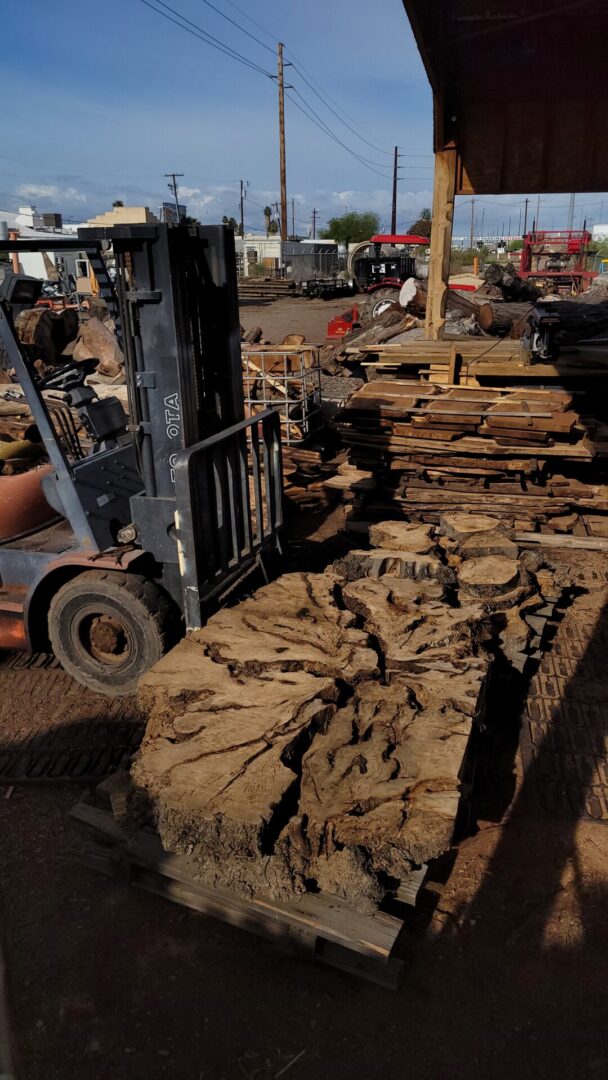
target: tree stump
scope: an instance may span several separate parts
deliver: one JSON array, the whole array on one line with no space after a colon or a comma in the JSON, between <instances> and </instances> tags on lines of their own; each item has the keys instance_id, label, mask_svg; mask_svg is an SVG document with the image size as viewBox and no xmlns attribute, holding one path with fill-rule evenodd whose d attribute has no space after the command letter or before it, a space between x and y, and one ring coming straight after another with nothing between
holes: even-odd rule
<instances>
[{"instance_id":1,"label":"tree stump","mask_svg":"<svg viewBox=\"0 0 608 1080\"><path fill-rule=\"evenodd\" d=\"M369 529L369 539L374 548L383 548L417 554L426 554L433 550L435 545L431 537L432 530L431 526L395 521L387 521L376 524L372 524Z\"/></svg>"},{"instance_id":2,"label":"tree stump","mask_svg":"<svg viewBox=\"0 0 608 1080\"><path fill-rule=\"evenodd\" d=\"M481 598L492 597L509 592L518 581L520 569L518 562L500 555L491 555L483 557L468 559L462 565L459 571L459 581L461 588L471 595Z\"/></svg>"},{"instance_id":3,"label":"tree stump","mask_svg":"<svg viewBox=\"0 0 608 1080\"><path fill-rule=\"evenodd\" d=\"M439 530L441 534L456 540L464 540L471 536L485 532L490 533L502 529L500 519L481 514L461 512L441 514Z\"/></svg>"}]
</instances>

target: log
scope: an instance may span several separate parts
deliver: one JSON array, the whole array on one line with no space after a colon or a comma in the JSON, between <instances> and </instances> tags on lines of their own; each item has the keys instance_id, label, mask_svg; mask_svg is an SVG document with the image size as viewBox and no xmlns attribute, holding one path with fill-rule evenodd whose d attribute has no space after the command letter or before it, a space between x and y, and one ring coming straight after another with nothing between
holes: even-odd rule
<instances>
[{"instance_id":1,"label":"log","mask_svg":"<svg viewBox=\"0 0 608 1080\"><path fill-rule=\"evenodd\" d=\"M438 585L406 581L385 575L377 579L360 579L345 586L341 595L348 609L363 619L365 629L379 642L387 672L400 670L417 671L457 671L459 661L464 660L468 663L475 652L478 642L486 633L484 622L485 610L479 605L452 607L442 601Z\"/></svg>"},{"instance_id":2,"label":"log","mask_svg":"<svg viewBox=\"0 0 608 1080\"><path fill-rule=\"evenodd\" d=\"M33 361L42 360L45 365L55 365L62 362L61 355L68 344L76 339L78 332L78 313L74 308L58 312L54 312L44 307L37 307L20 312L15 319L15 327L19 340L26 349L28 355Z\"/></svg>"},{"instance_id":3,"label":"log","mask_svg":"<svg viewBox=\"0 0 608 1080\"><path fill-rule=\"evenodd\" d=\"M480 710L488 659L470 654L478 640L477 605L458 610L442 602L442 585L398 580L357 582L362 598L338 605L339 579L331 572L319 575L288 574L262 589L253 597L212 617L206 626L182 641L140 681L140 703L149 716L145 739L131 772L133 789L128 806L132 821L151 814L166 850L187 855L201 880L248 897L261 893L288 900L312 885L347 899L363 912L372 912L385 893L387 875L399 880L417 864L444 852L451 840L459 799L459 779L472 725ZM385 622L382 605L390 609L391 640L412 652L412 672L394 669L389 687L377 679L377 652L367 647L368 635ZM406 640L413 613L418 623L416 643ZM362 618L369 623L359 630L354 623Z\"/></svg>"},{"instance_id":4,"label":"log","mask_svg":"<svg viewBox=\"0 0 608 1080\"><path fill-rule=\"evenodd\" d=\"M366 645L365 636L355 629L353 617L335 606L334 591L339 577L332 572L321 574L288 573L236 607L220 611L200 630L190 636L216 663L230 664L234 670L250 674L259 674L270 669L307 671L315 674L347 679L354 683L373 674L377 666L377 656Z\"/></svg>"},{"instance_id":5,"label":"log","mask_svg":"<svg viewBox=\"0 0 608 1080\"><path fill-rule=\"evenodd\" d=\"M486 298L483 303L479 303L475 316L478 324L484 332L501 337L505 337L510 334L514 337L521 337L527 320L533 308L533 303L527 302L494 302Z\"/></svg>"},{"instance_id":6,"label":"log","mask_svg":"<svg viewBox=\"0 0 608 1080\"><path fill-rule=\"evenodd\" d=\"M509 592L519 579L519 565L517 561L500 555L490 555L485 557L467 559L461 566L458 576L461 589L473 596L481 598L492 597Z\"/></svg>"},{"instance_id":7,"label":"log","mask_svg":"<svg viewBox=\"0 0 608 1080\"><path fill-rule=\"evenodd\" d=\"M497 518L481 514L460 513L456 512L441 515L440 530L441 534L456 540L464 540L472 536L482 533L494 533L500 524Z\"/></svg>"},{"instance_id":8,"label":"log","mask_svg":"<svg viewBox=\"0 0 608 1080\"><path fill-rule=\"evenodd\" d=\"M376 548L385 548L417 554L428 554L435 546L431 536L431 527L422 525L395 521L386 521L376 524L372 524L369 529L369 537L371 545Z\"/></svg>"},{"instance_id":9,"label":"log","mask_svg":"<svg viewBox=\"0 0 608 1080\"><path fill-rule=\"evenodd\" d=\"M370 551L352 549L344 558L337 561L335 565L337 572L348 582L364 577L376 578L385 575L421 581L429 579L440 582L448 583L453 580L453 572L441 562L436 554L419 554L384 548L375 548Z\"/></svg>"},{"instance_id":10,"label":"log","mask_svg":"<svg viewBox=\"0 0 608 1080\"><path fill-rule=\"evenodd\" d=\"M123 367L123 356L113 333L106 324L95 318L91 318L81 325L73 352L73 360L83 360L93 358L99 360L98 371L110 377L114 377L122 373Z\"/></svg>"},{"instance_id":11,"label":"log","mask_svg":"<svg viewBox=\"0 0 608 1080\"><path fill-rule=\"evenodd\" d=\"M484 269L483 278L487 285L494 286L500 289L505 299L509 301L537 300L541 295L541 290L530 282L520 277L512 264L488 263Z\"/></svg>"},{"instance_id":12,"label":"log","mask_svg":"<svg viewBox=\"0 0 608 1080\"><path fill-rule=\"evenodd\" d=\"M544 301L536 305L537 311L551 315L557 315L560 320L560 325L556 334L556 340L562 344L571 344L608 333L608 299L595 303L582 302L578 300L560 300L558 301Z\"/></svg>"},{"instance_id":13,"label":"log","mask_svg":"<svg viewBox=\"0 0 608 1080\"><path fill-rule=\"evenodd\" d=\"M334 892L344 888L344 863L348 859L352 872L364 857L374 872L401 879L416 865L449 848L454 829L454 812L459 800L459 775L472 725L472 716L479 694L466 712L440 708L443 677L418 683L409 677L396 677L388 688L376 682L362 684L349 705L333 716L325 732L316 738L303 760L300 808L307 827L299 833L292 827L294 848L303 845L309 856L308 864L321 888ZM369 883L365 892L356 896L360 908L369 898Z\"/></svg>"},{"instance_id":14,"label":"log","mask_svg":"<svg viewBox=\"0 0 608 1080\"><path fill-rule=\"evenodd\" d=\"M476 559L487 556L499 555L510 560L516 560L518 556L518 546L503 533L485 531L469 537L460 543L457 548L459 556L463 559Z\"/></svg>"}]
</instances>

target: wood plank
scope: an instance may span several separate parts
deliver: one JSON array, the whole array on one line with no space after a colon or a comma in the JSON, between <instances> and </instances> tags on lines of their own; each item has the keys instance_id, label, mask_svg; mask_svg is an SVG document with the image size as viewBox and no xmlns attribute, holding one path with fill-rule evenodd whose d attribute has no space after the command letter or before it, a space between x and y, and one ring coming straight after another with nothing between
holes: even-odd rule
<instances>
[{"instance_id":1,"label":"wood plank","mask_svg":"<svg viewBox=\"0 0 608 1080\"><path fill-rule=\"evenodd\" d=\"M602 537L580 537L567 534L549 534L525 532L516 533L515 539L518 543L537 545L568 550L608 551L608 538Z\"/></svg>"},{"instance_id":2,"label":"wood plank","mask_svg":"<svg viewBox=\"0 0 608 1080\"><path fill-rule=\"evenodd\" d=\"M191 906L202 913L246 929L258 928L267 935L279 936L289 931L290 927L319 936L368 957L387 960L402 928L402 921L381 911L373 915L362 915L336 897L319 894L307 894L286 905L261 894L246 900L227 889L209 886L196 878L196 873L187 857L165 852L156 833L141 830L127 834L116 822L109 812L80 801L69 813L73 818L116 845L115 849L105 849L108 857L133 863L187 889ZM176 888L166 885L162 894L177 900Z\"/></svg>"}]
</instances>

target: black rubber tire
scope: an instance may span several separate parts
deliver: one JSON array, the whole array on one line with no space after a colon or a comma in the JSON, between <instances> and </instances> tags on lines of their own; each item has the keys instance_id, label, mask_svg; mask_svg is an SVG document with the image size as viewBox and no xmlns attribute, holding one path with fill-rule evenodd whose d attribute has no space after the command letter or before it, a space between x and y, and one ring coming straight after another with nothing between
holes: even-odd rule
<instances>
[{"instance_id":1,"label":"black rubber tire","mask_svg":"<svg viewBox=\"0 0 608 1080\"><path fill-rule=\"evenodd\" d=\"M375 309L382 306L386 307L390 303L398 303L400 290L398 288L389 286L385 288L380 288L367 295L365 300L360 309L360 316L363 323L371 323L382 312Z\"/></svg>"},{"instance_id":2,"label":"black rubber tire","mask_svg":"<svg viewBox=\"0 0 608 1080\"><path fill-rule=\"evenodd\" d=\"M161 658L168 644L168 630L172 615L170 601L153 582L139 576L113 571L98 570L80 573L62 586L52 598L48 615L49 636L54 654L68 673L88 688L111 697L126 696L135 692L139 678ZM119 643L125 646L118 656L98 650L95 655L94 630L105 619L110 628L120 627Z\"/></svg>"}]
</instances>

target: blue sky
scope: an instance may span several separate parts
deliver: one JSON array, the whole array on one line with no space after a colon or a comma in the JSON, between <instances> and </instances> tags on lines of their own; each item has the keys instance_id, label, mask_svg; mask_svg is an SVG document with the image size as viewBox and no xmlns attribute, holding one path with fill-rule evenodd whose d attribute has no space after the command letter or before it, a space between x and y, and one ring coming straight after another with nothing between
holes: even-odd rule
<instances>
[{"instance_id":1,"label":"blue sky","mask_svg":"<svg viewBox=\"0 0 608 1080\"><path fill-rule=\"evenodd\" d=\"M169 195L163 173L173 170L184 173L181 195L193 214L210 224L225 214L238 216L238 179L249 180L246 227L261 227L263 206L278 199L278 169L276 83L270 77L224 55L137 0L53 0L4 0L0 56L5 100L0 168L0 209L13 210L27 201L79 221L108 208L114 198L155 208ZM426 77L400 0L212 0L149 0L149 4L174 19L177 12L266 72L276 72L275 41L286 43L287 79L293 86L286 103L288 196L294 199L297 230L306 235L313 205L321 222L347 208L377 210L383 224L389 224L391 151L396 142L402 153L398 224L406 229L422 207L431 205L432 167L432 105ZM478 233L484 208L484 230L506 228L509 215L515 232L522 200L512 196L499 200L481 199L476 207ZM540 224L558 227L565 223L567 196L544 197ZM580 196L577 206L599 221L601 195ZM471 206L464 199L457 213L455 233L468 233ZM352 156L300 111L308 109L359 157ZM238 24L227 23L213 5Z\"/></svg>"}]
</instances>

